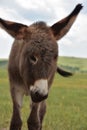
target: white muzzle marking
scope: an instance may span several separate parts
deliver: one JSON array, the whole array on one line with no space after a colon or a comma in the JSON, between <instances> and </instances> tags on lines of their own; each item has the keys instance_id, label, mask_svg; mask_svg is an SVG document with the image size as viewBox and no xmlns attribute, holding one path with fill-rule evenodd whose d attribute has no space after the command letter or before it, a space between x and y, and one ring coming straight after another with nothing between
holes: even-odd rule
<instances>
[{"instance_id":1,"label":"white muzzle marking","mask_svg":"<svg viewBox=\"0 0 87 130\"><path fill-rule=\"evenodd\" d=\"M47 79L41 79L36 81L35 80L34 86L32 86L30 87L30 91L35 92L33 93L38 92L40 92L38 93L44 96L48 94L48 83Z\"/></svg>"}]
</instances>

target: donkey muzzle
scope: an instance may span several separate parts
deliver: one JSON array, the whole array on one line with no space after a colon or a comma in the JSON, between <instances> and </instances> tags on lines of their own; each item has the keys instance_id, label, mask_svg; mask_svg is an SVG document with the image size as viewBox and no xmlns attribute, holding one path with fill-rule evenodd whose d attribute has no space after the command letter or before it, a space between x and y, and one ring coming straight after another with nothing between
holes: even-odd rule
<instances>
[{"instance_id":1,"label":"donkey muzzle","mask_svg":"<svg viewBox=\"0 0 87 130\"><path fill-rule=\"evenodd\" d=\"M30 92L31 98L33 102L40 102L44 100L48 97L48 83L46 79L39 79L41 80L37 80L34 84L35 85L30 87Z\"/></svg>"}]
</instances>

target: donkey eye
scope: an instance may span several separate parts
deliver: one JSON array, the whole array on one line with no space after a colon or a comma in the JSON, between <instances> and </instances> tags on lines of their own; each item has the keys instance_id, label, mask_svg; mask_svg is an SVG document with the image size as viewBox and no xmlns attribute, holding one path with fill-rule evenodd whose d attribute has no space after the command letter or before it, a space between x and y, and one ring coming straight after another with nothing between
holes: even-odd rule
<instances>
[{"instance_id":1,"label":"donkey eye","mask_svg":"<svg viewBox=\"0 0 87 130\"><path fill-rule=\"evenodd\" d=\"M35 56L34 55L30 56L30 61L32 64L36 64L38 60L39 59Z\"/></svg>"}]
</instances>

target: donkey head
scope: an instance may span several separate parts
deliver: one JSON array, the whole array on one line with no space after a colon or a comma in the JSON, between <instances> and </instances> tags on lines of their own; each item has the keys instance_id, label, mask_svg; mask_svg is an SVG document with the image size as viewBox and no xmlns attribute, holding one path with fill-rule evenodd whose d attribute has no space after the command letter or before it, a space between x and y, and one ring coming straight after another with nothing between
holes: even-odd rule
<instances>
[{"instance_id":1,"label":"donkey head","mask_svg":"<svg viewBox=\"0 0 87 130\"><path fill-rule=\"evenodd\" d=\"M30 93L33 101L36 102L40 101L46 98L47 98L48 94L48 86L50 86L51 78L54 74L56 70L56 64L58 52L57 44L50 29L46 24L42 22L38 22L38 23L33 24L25 29L24 36L23 44L24 44L21 52L19 64L20 66L20 72L23 79L26 84L30 89Z\"/></svg>"},{"instance_id":2,"label":"donkey head","mask_svg":"<svg viewBox=\"0 0 87 130\"><path fill-rule=\"evenodd\" d=\"M8 32L11 36L15 38L14 45L14 46L18 46L17 47L18 52L15 51L15 48L12 53L14 53L14 59L18 59L18 62L17 60L20 75L23 80L24 83L27 87L30 92L31 97L34 102L39 102L47 98L50 85L51 85L54 75L57 69L58 48L57 44L57 40L61 39L69 30L74 22L76 18L82 7L82 5L80 4L78 4L71 14L67 16L67 17L56 23L50 27L48 26L43 22L38 22L33 24L29 26L18 23L8 21L1 19L0 20L0 24L1 28L2 28Z\"/></svg>"}]
</instances>

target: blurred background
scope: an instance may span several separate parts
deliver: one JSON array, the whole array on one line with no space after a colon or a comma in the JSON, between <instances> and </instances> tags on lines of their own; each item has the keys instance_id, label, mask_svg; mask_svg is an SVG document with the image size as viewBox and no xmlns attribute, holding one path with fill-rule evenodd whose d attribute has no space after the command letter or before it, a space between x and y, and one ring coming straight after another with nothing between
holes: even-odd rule
<instances>
[{"instance_id":1,"label":"blurred background","mask_svg":"<svg viewBox=\"0 0 87 130\"><path fill-rule=\"evenodd\" d=\"M62 40L58 41L59 45L59 55L62 56L71 56L78 57L87 58L87 19L87 1L85 0L71 0L73 1L68 0L64 1L66 0L35 0L13 0L15 1L9 0L0 0L0 17L7 20L11 20L16 22L20 22L29 25L37 21L44 21L49 25L51 25L65 17L69 14L71 13L71 12L78 3L83 3L81 4L85 7L81 11L77 19L69 32ZM10 50L14 39L5 32L0 29L0 58L8 58L9 56Z\"/></svg>"}]
</instances>

